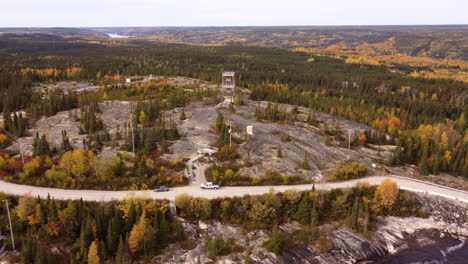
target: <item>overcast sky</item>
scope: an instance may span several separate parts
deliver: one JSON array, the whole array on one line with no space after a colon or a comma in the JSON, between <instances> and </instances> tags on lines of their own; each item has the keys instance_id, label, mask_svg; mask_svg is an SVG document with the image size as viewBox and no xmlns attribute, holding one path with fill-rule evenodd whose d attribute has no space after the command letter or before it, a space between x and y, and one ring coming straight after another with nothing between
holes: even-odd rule
<instances>
[{"instance_id":1,"label":"overcast sky","mask_svg":"<svg viewBox=\"0 0 468 264\"><path fill-rule=\"evenodd\" d=\"M317 0L236 0L232 1L216 0L2 0L0 7L0 27L80 27L103 26L217 26L276 25L373 25L418 24L468 24L468 0Z\"/></svg>"}]
</instances>

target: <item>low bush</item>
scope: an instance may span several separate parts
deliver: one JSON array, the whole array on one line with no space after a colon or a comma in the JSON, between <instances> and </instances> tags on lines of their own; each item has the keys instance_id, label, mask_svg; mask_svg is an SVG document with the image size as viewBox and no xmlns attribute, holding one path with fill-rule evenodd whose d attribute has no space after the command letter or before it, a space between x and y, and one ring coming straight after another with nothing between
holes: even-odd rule
<instances>
[{"instance_id":1,"label":"low bush","mask_svg":"<svg viewBox=\"0 0 468 264\"><path fill-rule=\"evenodd\" d=\"M212 240L208 243L207 250L207 256L210 258L214 258L218 256L222 256L230 254L232 251L232 244L225 241L222 235L218 235Z\"/></svg>"},{"instance_id":2,"label":"low bush","mask_svg":"<svg viewBox=\"0 0 468 264\"><path fill-rule=\"evenodd\" d=\"M360 161L349 159L350 160L345 160L338 163L337 167L334 173L334 179L339 180L344 180L355 179L363 177L367 173L367 169L366 164Z\"/></svg>"},{"instance_id":3,"label":"low bush","mask_svg":"<svg viewBox=\"0 0 468 264\"><path fill-rule=\"evenodd\" d=\"M276 254L280 254L285 250L292 246L293 245L293 241L292 237L288 234L284 234L279 231L277 227L276 227L273 232L271 238L264 243L263 246L271 252L275 253Z\"/></svg>"},{"instance_id":4,"label":"low bush","mask_svg":"<svg viewBox=\"0 0 468 264\"><path fill-rule=\"evenodd\" d=\"M276 172L272 171L268 171L264 177L253 177L242 175L238 172L241 167L234 165L228 164L223 166L218 166L214 165L210 167L206 170L205 176L207 180L223 186L248 186L271 185L288 185L308 183L311 182L302 178L297 176L292 176L282 175Z\"/></svg>"}]
</instances>

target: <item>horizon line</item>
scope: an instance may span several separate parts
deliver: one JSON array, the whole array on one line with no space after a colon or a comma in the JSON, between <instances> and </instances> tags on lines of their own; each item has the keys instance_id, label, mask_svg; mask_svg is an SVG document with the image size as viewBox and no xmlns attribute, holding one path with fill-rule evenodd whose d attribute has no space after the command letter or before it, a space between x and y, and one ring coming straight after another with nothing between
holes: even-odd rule
<instances>
[{"instance_id":1,"label":"horizon line","mask_svg":"<svg viewBox=\"0 0 468 264\"><path fill-rule=\"evenodd\" d=\"M468 26L468 24L453 24L447 23L449 24L343 24L313 25L236 25L176 25L168 25L150 26L144 25L114 26L107 25L105 26L5 26L0 26L0 28L64 28L205 28L214 27L225 28L246 27L244 28L253 27L372 27L383 26L381 27L389 26L387 27L396 26L450 26Z\"/></svg>"}]
</instances>

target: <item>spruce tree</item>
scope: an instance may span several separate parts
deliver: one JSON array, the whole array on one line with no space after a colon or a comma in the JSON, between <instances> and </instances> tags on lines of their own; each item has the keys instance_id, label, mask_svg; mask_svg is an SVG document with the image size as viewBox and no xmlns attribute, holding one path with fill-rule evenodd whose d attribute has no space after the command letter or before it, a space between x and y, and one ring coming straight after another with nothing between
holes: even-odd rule
<instances>
[{"instance_id":1,"label":"spruce tree","mask_svg":"<svg viewBox=\"0 0 468 264\"><path fill-rule=\"evenodd\" d=\"M64 227L65 238L69 241L75 241L79 235L80 229L80 225L78 221L75 220L80 218L79 217L79 210L77 202L73 201L69 201L67 202L67 206L63 211L63 212L65 219L65 223L66 223Z\"/></svg>"},{"instance_id":2,"label":"spruce tree","mask_svg":"<svg viewBox=\"0 0 468 264\"><path fill-rule=\"evenodd\" d=\"M136 222L137 217L134 203L132 202L131 202L129 211L128 216L126 221L125 230L126 233L129 233L133 227Z\"/></svg>"},{"instance_id":3,"label":"spruce tree","mask_svg":"<svg viewBox=\"0 0 468 264\"><path fill-rule=\"evenodd\" d=\"M114 216L109 222L108 224L106 236L106 240L107 244L108 252L111 254L115 253L117 249L119 236L119 232L115 218Z\"/></svg>"},{"instance_id":4,"label":"spruce tree","mask_svg":"<svg viewBox=\"0 0 468 264\"><path fill-rule=\"evenodd\" d=\"M50 154L50 148L49 144L46 139L45 135L44 135L40 138L39 143L39 155L48 154Z\"/></svg>"},{"instance_id":5,"label":"spruce tree","mask_svg":"<svg viewBox=\"0 0 468 264\"><path fill-rule=\"evenodd\" d=\"M32 237L31 237L29 233L28 235L22 242L21 259L21 263L34 263L35 257L35 253L36 249L35 248L35 244L32 242L34 241Z\"/></svg>"},{"instance_id":6,"label":"spruce tree","mask_svg":"<svg viewBox=\"0 0 468 264\"><path fill-rule=\"evenodd\" d=\"M40 140L38 132L36 132L36 134L33 140L32 149L33 147L33 156L35 156L39 155L39 140Z\"/></svg>"},{"instance_id":7,"label":"spruce tree","mask_svg":"<svg viewBox=\"0 0 468 264\"><path fill-rule=\"evenodd\" d=\"M160 217L159 229L157 235L158 240L160 241L161 245L167 245L169 242L170 233L170 229L168 224L164 215L162 215L161 219Z\"/></svg>"},{"instance_id":8,"label":"spruce tree","mask_svg":"<svg viewBox=\"0 0 468 264\"><path fill-rule=\"evenodd\" d=\"M283 158L282 151L281 152L281 147L278 147L277 152L277 158Z\"/></svg>"},{"instance_id":9,"label":"spruce tree","mask_svg":"<svg viewBox=\"0 0 468 264\"><path fill-rule=\"evenodd\" d=\"M317 205L317 201L314 199L312 202L311 217L311 221L310 223L312 227L315 227L318 223L318 214Z\"/></svg>"},{"instance_id":10,"label":"spruce tree","mask_svg":"<svg viewBox=\"0 0 468 264\"><path fill-rule=\"evenodd\" d=\"M185 111L183 108L181 114L179 118L181 121L186 120L186 116Z\"/></svg>"},{"instance_id":11,"label":"spruce tree","mask_svg":"<svg viewBox=\"0 0 468 264\"><path fill-rule=\"evenodd\" d=\"M122 237L123 236L120 236L119 241L118 247L116 255L116 264L125 264L127 263L126 258L126 245Z\"/></svg>"},{"instance_id":12,"label":"spruce tree","mask_svg":"<svg viewBox=\"0 0 468 264\"><path fill-rule=\"evenodd\" d=\"M60 148L61 152L64 153L68 151L73 150L73 148L70 143L69 140L69 139L65 130L62 130L62 140Z\"/></svg>"},{"instance_id":13,"label":"spruce tree","mask_svg":"<svg viewBox=\"0 0 468 264\"><path fill-rule=\"evenodd\" d=\"M156 243L157 237L157 232L156 228L150 225L148 225L145 232L143 240L143 249L144 253L146 256L150 256L155 254L158 247L158 244Z\"/></svg>"},{"instance_id":14,"label":"spruce tree","mask_svg":"<svg viewBox=\"0 0 468 264\"><path fill-rule=\"evenodd\" d=\"M358 197L355 197L352 208L351 207L350 218L350 225L353 230L357 230L358 225L359 209L359 202Z\"/></svg>"},{"instance_id":15,"label":"spruce tree","mask_svg":"<svg viewBox=\"0 0 468 264\"><path fill-rule=\"evenodd\" d=\"M87 256L87 252L90 245L94 239L94 236L91 225L91 218L92 217L88 216L85 222L82 226L78 244L80 249L80 255L84 258L88 257Z\"/></svg>"},{"instance_id":16,"label":"spruce tree","mask_svg":"<svg viewBox=\"0 0 468 264\"><path fill-rule=\"evenodd\" d=\"M300 203L299 203L296 215L298 220L301 224L305 224L310 223L310 215L311 211L310 208L310 204L309 195L305 193L302 196Z\"/></svg>"},{"instance_id":17,"label":"spruce tree","mask_svg":"<svg viewBox=\"0 0 468 264\"><path fill-rule=\"evenodd\" d=\"M421 174L425 176L429 174L429 168L427 160L427 156L423 155L421 158L420 162L419 163L419 170Z\"/></svg>"},{"instance_id":18,"label":"spruce tree","mask_svg":"<svg viewBox=\"0 0 468 264\"><path fill-rule=\"evenodd\" d=\"M311 169L308 159L308 154L306 151L304 154L304 158L301 164L300 165L301 168L305 170L309 170Z\"/></svg>"},{"instance_id":19,"label":"spruce tree","mask_svg":"<svg viewBox=\"0 0 468 264\"><path fill-rule=\"evenodd\" d=\"M106 243L103 241L102 240L99 244L98 251L99 259L100 264L104 264L106 259L107 259L107 251L108 251Z\"/></svg>"}]
</instances>

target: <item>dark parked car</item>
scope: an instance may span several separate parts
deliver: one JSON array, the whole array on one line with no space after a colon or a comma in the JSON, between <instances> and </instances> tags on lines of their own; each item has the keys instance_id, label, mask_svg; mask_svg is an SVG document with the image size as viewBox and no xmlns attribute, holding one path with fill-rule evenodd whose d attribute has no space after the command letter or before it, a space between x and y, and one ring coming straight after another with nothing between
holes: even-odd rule
<instances>
[{"instance_id":1,"label":"dark parked car","mask_svg":"<svg viewBox=\"0 0 468 264\"><path fill-rule=\"evenodd\" d=\"M165 186L161 186L157 188L153 191L158 192L165 192L169 191L169 188Z\"/></svg>"}]
</instances>

